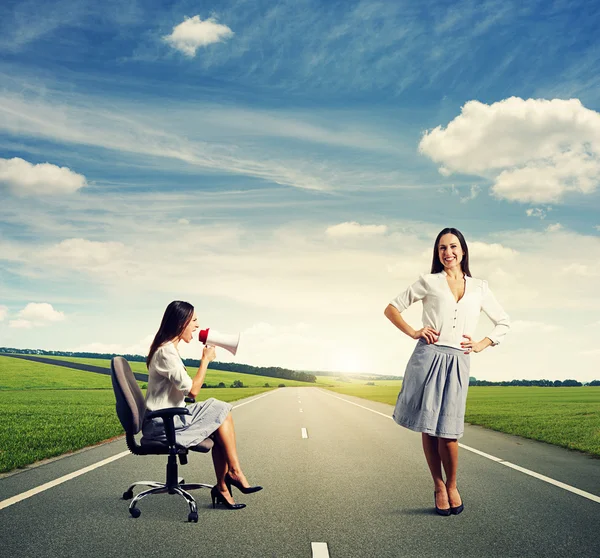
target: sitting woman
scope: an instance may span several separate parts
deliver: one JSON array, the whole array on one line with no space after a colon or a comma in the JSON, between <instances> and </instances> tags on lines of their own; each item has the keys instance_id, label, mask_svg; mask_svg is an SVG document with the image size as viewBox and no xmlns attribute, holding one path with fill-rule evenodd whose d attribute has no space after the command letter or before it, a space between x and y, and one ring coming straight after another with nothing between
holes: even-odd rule
<instances>
[{"instance_id":1,"label":"sitting woman","mask_svg":"<svg viewBox=\"0 0 600 558\"><path fill-rule=\"evenodd\" d=\"M152 343L146 362L148 369L148 383L146 399L147 409L152 411L172 407L185 407L185 395L196 398L203 385L208 365L215 357L215 349L212 345L204 347L200 366L193 380L189 376L178 352L179 341L189 343L198 327L197 317L193 306L187 302L173 301L167 306L159 329ZM191 414L174 417L177 443L188 448L196 445L211 436L214 441L212 455L217 482L211 493L214 508L217 501L230 509L242 509L246 504L235 504L231 490L232 484L245 494L262 490L260 486L251 487L242 471L236 450L235 433L230 404L211 398L205 401L192 404L187 407ZM164 425L161 418L145 419L142 430L145 439L165 441Z\"/></svg>"}]
</instances>

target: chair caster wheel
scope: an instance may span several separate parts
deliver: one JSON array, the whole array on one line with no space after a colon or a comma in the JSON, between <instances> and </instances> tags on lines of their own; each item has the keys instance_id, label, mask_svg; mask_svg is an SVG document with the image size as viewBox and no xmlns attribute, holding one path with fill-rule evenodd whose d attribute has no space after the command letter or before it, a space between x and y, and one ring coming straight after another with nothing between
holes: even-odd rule
<instances>
[{"instance_id":1,"label":"chair caster wheel","mask_svg":"<svg viewBox=\"0 0 600 558\"><path fill-rule=\"evenodd\" d=\"M188 516L188 522L193 522L197 523L198 521L198 516L197 512L190 512Z\"/></svg>"},{"instance_id":2,"label":"chair caster wheel","mask_svg":"<svg viewBox=\"0 0 600 558\"><path fill-rule=\"evenodd\" d=\"M128 500L133 498L133 491L131 490L127 490L129 491L124 492L122 497L124 500Z\"/></svg>"},{"instance_id":3,"label":"chair caster wheel","mask_svg":"<svg viewBox=\"0 0 600 558\"><path fill-rule=\"evenodd\" d=\"M129 509L130 513L133 518L137 518L141 515L141 511L137 508L133 508Z\"/></svg>"}]
</instances>

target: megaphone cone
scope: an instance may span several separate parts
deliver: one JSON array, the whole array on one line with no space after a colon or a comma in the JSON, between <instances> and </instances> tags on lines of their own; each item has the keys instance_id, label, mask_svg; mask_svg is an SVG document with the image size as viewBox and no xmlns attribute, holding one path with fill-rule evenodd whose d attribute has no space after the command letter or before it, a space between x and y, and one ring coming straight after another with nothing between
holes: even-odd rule
<instances>
[{"instance_id":1,"label":"megaphone cone","mask_svg":"<svg viewBox=\"0 0 600 558\"><path fill-rule=\"evenodd\" d=\"M240 339L240 334L227 334L218 332L209 328L200 331L199 336L200 342L206 345L212 345L221 347L229 351L234 355L236 354Z\"/></svg>"}]
</instances>

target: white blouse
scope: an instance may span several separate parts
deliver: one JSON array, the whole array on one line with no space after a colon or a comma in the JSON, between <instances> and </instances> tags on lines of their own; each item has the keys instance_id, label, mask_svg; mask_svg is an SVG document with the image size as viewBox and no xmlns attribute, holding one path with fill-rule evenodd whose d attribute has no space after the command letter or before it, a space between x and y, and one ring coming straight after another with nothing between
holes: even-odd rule
<instances>
[{"instance_id":1,"label":"white blouse","mask_svg":"<svg viewBox=\"0 0 600 558\"><path fill-rule=\"evenodd\" d=\"M441 334L435 344L459 348L462 341L466 341L462 334L474 335L481 310L487 315L495 326L491 334L486 336L491 339L493 345L497 345L504 337L510 328L509 317L500 305L489 288L487 281L465 276L465 291L463 296L457 303L448 283L446 271L439 273L421 275L419 279L405 291L392 300L390 304L402 312L415 302L422 300L423 304L422 322L425 327L430 327Z\"/></svg>"},{"instance_id":2,"label":"white blouse","mask_svg":"<svg viewBox=\"0 0 600 558\"><path fill-rule=\"evenodd\" d=\"M185 397L192 387L192 380L189 375L174 344L170 342L159 347L152 357L148 370L148 386L146 396L146 405L149 410L157 410L170 407L185 407Z\"/></svg>"}]
</instances>

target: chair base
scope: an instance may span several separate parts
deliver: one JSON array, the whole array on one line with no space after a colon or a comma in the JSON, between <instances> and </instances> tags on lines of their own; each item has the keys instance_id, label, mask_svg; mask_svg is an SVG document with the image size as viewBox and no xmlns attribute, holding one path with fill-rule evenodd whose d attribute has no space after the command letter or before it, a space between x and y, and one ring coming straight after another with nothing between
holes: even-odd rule
<instances>
[{"instance_id":1,"label":"chair base","mask_svg":"<svg viewBox=\"0 0 600 558\"><path fill-rule=\"evenodd\" d=\"M212 485L201 483L185 483L183 478L178 478L178 485L170 491L167 484L153 481L140 481L133 483L123 495L124 500L133 499L129 506L129 511L132 517L136 518L140 516L141 512L137 506L138 502L149 495L156 494L171 493L181 495L187 502L189 507L188 522L198 522L197 505L192 495L186 491L203 488L213 489ZM133 488L137 486L149 486L149 489L141 492L133 498Z\"/></svg>"}]
</instances>

